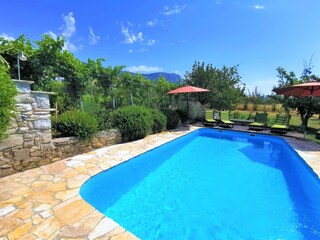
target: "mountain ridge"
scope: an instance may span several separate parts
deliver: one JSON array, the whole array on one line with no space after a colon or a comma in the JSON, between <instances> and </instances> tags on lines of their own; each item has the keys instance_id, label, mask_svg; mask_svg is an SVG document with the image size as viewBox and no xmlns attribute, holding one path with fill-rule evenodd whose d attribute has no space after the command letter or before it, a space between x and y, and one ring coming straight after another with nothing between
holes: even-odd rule
<instances>
[{"instance_id":1,"label":"mountain ridge","mask_svg":"<svg viewBox=\"0 0 320 240\"><path fill-rule=\"evenodd\" d=\"M180 75L175 73L160 72L156 72L154 73L140 73L140 75L144 76L146 79L151 80L157 80L158 78L162 76L163 77L169 82L176 83L180 80L182 79ZM134 75L138 73L136 73L128 72Z\"/></svg>"}]
</instances>

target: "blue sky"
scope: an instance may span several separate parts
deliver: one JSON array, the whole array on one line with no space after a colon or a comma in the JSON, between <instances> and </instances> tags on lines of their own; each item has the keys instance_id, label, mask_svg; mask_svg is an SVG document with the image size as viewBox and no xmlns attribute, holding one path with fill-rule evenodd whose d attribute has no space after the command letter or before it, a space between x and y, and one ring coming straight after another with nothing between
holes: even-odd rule
<instances>
[{"instance_id":1,"label":"blue sky","mask_svg":"<svg viewBox=\"0 0 320 240\"><path fill-rule=\"evenodd\" d=\"M73 52L75 56L81 60L104 58L106 66L125 65L128 71L153 72L160 71L175 72L184 77L185 71L191 71L194 61L203 61L217 67L239 65L238 69L243 81L251 91L257 86L259 91L265 94L270 94L273 86L277 84L276 68L280 66L299 75L302 71L304 63L308 63L313 55L313 74L320 75L320 20L319 16L320 0L190 0L165 1L103 0L82 1L70 0L4 0L1 5L0 36L13 39L23 34L32 40L39 40L44 33L54 36L64 35L67 41L65 47Z\"/></svg>"}]
</instances>

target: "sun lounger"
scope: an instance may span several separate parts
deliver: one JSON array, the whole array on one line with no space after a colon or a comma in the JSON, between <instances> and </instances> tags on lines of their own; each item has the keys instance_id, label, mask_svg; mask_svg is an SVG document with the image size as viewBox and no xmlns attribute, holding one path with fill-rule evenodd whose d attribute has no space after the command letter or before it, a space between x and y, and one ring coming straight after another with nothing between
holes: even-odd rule
<instances>
[{"instance_id":1,"label":"sun lounger","mask_svg":"<svg viewBox=\"0 0 320 240\"><path fill-rule=\"evenodd\" d=\"M229 115L229 111L221 111L220 114L220 121L221 121L220 125L224 127L231 127L231 129L234 125L234 122L230 121Z\"/></svg>"},{"instance_id":2,"label":"sun lounger","mask_svg":"<svg viewBox=\"0 0 320 240\"><path fill-rule=\"evenodd\" d=\"M215 125L219 122L213 118L213 111L211 110L206 110L205 115L205 123L203 124L208 125Z\"/></svg>"},{"instance_id":3,"label":"sun lounger","mask_svg":"<svg viewBox=\"0 0 320 240\"><path fill-rule=\"evenodd\" d=\"M257 112L255 116L254 122L249 124L249 129L258 130L263 130L267 125L267 121L268 113L259 113Z\"/></svg>"},{"instance_id":4,"label":"sun lounger","mask_svg":"<svg viewBox=\"0 0 320 240\"><path fill-rule=\"evenodd\" d=\"M271 128L271 132L274 132L287 133L289 127L289 123L290 119L291 116L287 114L277 114L276 116L275 123Z\"/></svg>"}]
</instances>

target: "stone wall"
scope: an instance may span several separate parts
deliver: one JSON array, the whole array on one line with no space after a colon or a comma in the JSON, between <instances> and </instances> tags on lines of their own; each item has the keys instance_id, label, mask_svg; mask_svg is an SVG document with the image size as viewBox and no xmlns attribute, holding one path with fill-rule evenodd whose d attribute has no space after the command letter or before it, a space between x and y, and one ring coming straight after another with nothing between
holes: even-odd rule
<instances>
[{"instance_id":1,"label":"stone wall","mask_svg":"<svg viewBox=\"0 0 320 240\"><path fill-rule=\"evenodd\" d=\"M97 134L91 142L82 142L75 138L65 138L52 140L51 129L51 112L55 110L50 108L49 95L54 93L35 91L31 91L30 86L33 82L21 80L13 80L17 87L19 93L16 97L16 112L12 118L12 122L8 131L9 137L0 143L0 177L6 176L18 172L22 171L60 160L64 158L72 156L89 151L95 148L119 143L121 140L119 131L111 130Z\"/></svg>"}]
</instances>

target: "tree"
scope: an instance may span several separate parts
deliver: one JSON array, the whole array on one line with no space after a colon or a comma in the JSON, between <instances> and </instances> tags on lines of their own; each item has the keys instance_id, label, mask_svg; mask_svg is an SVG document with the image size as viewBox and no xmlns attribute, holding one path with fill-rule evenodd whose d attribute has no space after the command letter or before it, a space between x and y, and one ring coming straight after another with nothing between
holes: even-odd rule
<instances>
[{"instance_id":1,"label":"tree","mask_svg":"<svg viewBox=\"0 0 320 240\"><path fill-rule=\"evenodd\" d=\"M195 62L192 69L192 72L186 72L185 77L185 82L189 85L191 85L211 90L210 92L198 94L197 93L195 98L202 104L210 104L210 107L217 109L231 109L233 104L239 102L239 99L243 97L245 88L241 82L241 78L238 72L237 66L229 67L224 66L220 69L214 67L210 64L205 65L203 62Z\"/></svg>"},{"instance_id":2,"label":"tree","mask_svg":"<svg viewBox=\"0 0 320 240\"><path fill-rule=\"evenodd\" d=\"M10 119L15 108L15 95L17 94L17 90L13 82L12 82L8 73L8 69L5 65L0 63L0 117L0 141L4 139L7 136L6 131L10 123Z\"/></svg>"},{"instance_id":3,"label":"tree","mask_svg":"<svg viewBox=\"0 0 320 240\"><path fill-rule=\"evenodd\" d=\"M320 98L308 97L292 97L284 96L281 101L286 111L297 109L299 115L301 119L301 124L306 130L308 127L308 122L311 117L316 113L320 113ZM310 81L320 81L320 78L312 74L311 67L305 65L303 72L299 80L293 72L288 73L284 68L280 67L277 68L278 74L278 86L279 88Z\"/></svg>"},{"instance_id":4,"label":"tree","mask_svg":"<svg viewBox=\"0 0 320 240\"><path fill-rule=\"evenodd\" d=\"M2 65L8 68L9 68L9 63L0 55L0 65ZM4 46L0 46L0 54L11 49L12 49L12 46L8 46L2 45Z\"/></svg>"},{"instance_id":5,"label":"tree","mask_svg":"<svg viewBox=\"0 0 320 240\"><path fill-rule=\"evenodd\" d=\"M10 41L3 38L0 38L0 45L3 50L2 54L1 54L3 58L9 65L9 73L11 78L14 79L18 79L17 60L17 58L21 51L23 51L24 55L28 57L28 61L26 61L20 64L21 74L21 79L26 79L30 80L34 70L29 60L29 56L33 56L35 52L34 46L31 44L30 40L23 35L20 35L18 38L13 41Z\"/></svg>"}]
</instances>

